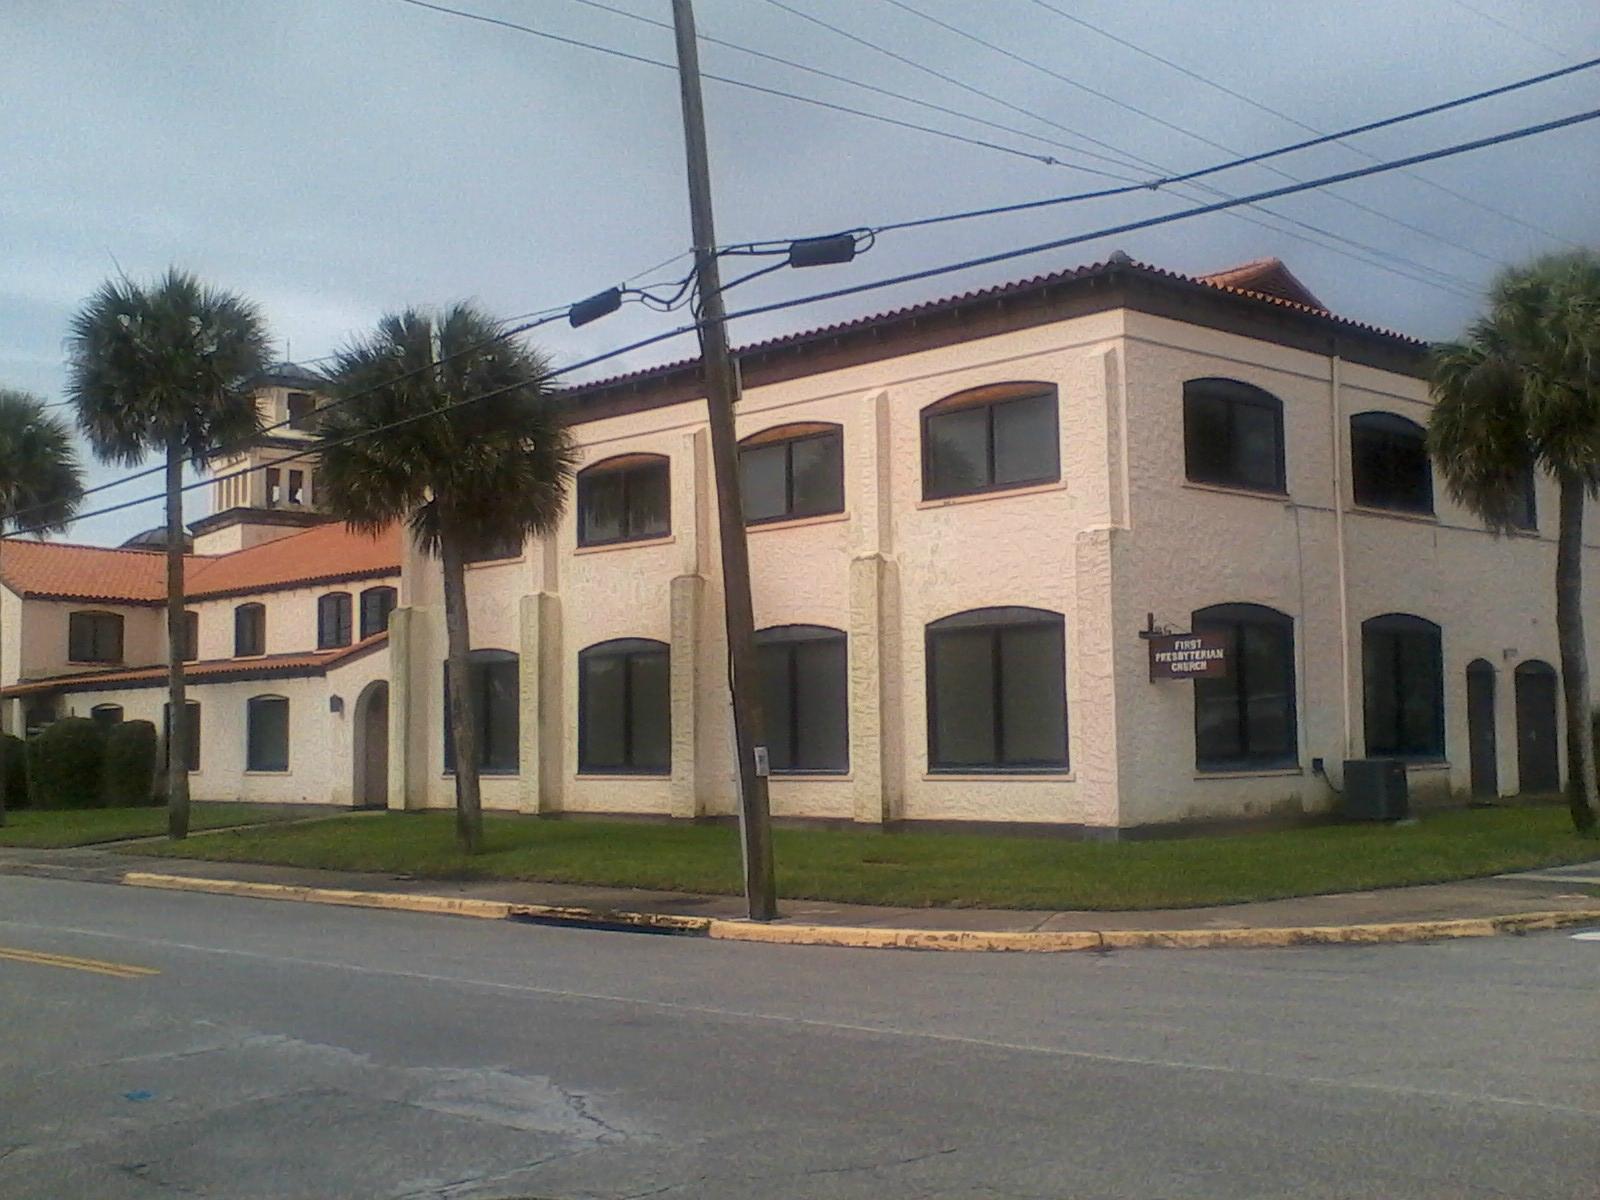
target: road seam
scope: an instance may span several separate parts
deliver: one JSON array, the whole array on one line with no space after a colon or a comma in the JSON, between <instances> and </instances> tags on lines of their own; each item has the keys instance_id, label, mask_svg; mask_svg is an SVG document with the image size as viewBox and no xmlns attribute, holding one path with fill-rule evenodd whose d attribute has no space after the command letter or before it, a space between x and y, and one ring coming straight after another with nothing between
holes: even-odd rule
<instances>
[{"instance_id":1,"label":"road seam","mask_svg":"<svg viewBox=\"0 0 1600 1200\"><path fill-rule=\"evenodd\" d=\"M1600 908L1520 912L1484 917L1327 926L1162 930L986 931L759 923L736 919L684 916L419 894L389 893L128 871L121 879L128 886L586 928L683 935L752 943L870 949L906 949L976 952L1061 952L1126 949L1279 948L1314 945L1373 945L1534 932L1600 921Z\"/></svg>"}]
</instances>

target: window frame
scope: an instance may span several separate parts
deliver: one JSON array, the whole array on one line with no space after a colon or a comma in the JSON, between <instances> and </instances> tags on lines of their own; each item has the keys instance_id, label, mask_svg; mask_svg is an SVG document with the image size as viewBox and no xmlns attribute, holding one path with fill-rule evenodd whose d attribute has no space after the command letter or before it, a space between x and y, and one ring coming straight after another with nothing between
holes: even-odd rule
<instances>
[{"instance_id":1,"label":"window frame","mask_svg":"<svg viewBox=\"0 0 1600 1200\"><path fill-rule=\"evenodd\" d=\"M587 466L577 474L575 488L575 518L577 547L584 548L660 540L672 536L672 475L670 457L661 454L640 452L616 455ZM621 477L623 493L621 507L624 525L631 525L629 494L634 478L647 471L662 471L666 477L666 499L662 529L639 533L625 532L618 537L598 538L589 536L586 527L586 502L596 481L618 473Z\"/></svg>"},{"instance_id":2,"label":"window frame","mask_svg":"<svg viewBox=\"0 0 1600 1200\"><path fill-rule=\"evenodd\" d=\"M266 613L265 604L258 602L247 602L234 607L234 658L263 656L266 651ZM257 649L245 649L244 626L248 622L252 624L256 636L254 640ZM321 615L319 609L319 634Z\"/></svg>"},{"instance_id":3,"label":"window frame","mask_svg":"<svg viewBox=\"0 0 1600 1200\"><path fill-rule=\"evenodd\" d=\"M1007 383L979 387L945 397L925 407L919 415L922 498L923 502L1012 491L1060 482L1062 475L1060 436L1061 420L1059 394L1056 385L1045 383ZM1007 406L1045 398L1049 399L1053 420L1053 435L1051 442L1053 469L1045 475L996 483L996 411ZM930 422L954 413L980 408L985 411L987 483L971 487L937 488L933 478L933 455L929 432Z\"/></svg>"},{"instance_id":4,"label":"window frame","mask_svg":"<svg viewBox=\"0 0 1600 1200\"><path fill-rule=\"evenodd\" d=\"M672 769L671 644L653 639L628 637L612 639L586 647L578 653L578 757L577 774L581 776L601 776L620 775L661 778L670 777ZM622 741L627 765L595 765L590 763L588 707L591 699L587 663L603 657L623 657ZM636 748L633 734L634 660L645 655L660 656L665 660L667 685L665 700L667 762L661 765L635 766Z\"/></svg>"},{"instance_id":5,"label":"window frame","mask_svg":"<svg viewBox=\"0 0 1600 1200\"><path fill-rule=\"evenodd\" d=\"M1361 626L1363 747L1368 758L1396 759L1414 763L1446 762L1448 753L1447 730L1447 696L1444 672L1444 652L1441 626L1422 617L1405 613L1385 613L1364 620ZM1392 636L1405 634L1431 637L1435 710L1433 714L1433 745L1423 750L1382 749L1374 746L1371 682L1367 668L1369 634ZM1398 720L1404 706L1403 680L1395 662L1391 667L1395 691L1390 699L1397 717L1397 727L1391 732L1400 733ZM1399 641L1395 645L1395 657L1399 656Z\"/></svg>"},{"instance_id":6,"label":"window frame","mask_svg":"<svg viewBox=\"0 0 1600 1200\"><path fill-rule=\"evenodd\" d=\"M246 749L245 770L250 773L271 774L288 774L291 769L291 750L292 740L290 699L279 694L264 694L247 698L245 727ZM283 741L280 765L264 765L257 759L257 720L259 709L268 704L282 706L283 716Z\"/></svg>"},{"instance_id":7,"label":"window frame","mask_svg":"<svg viewBox=\"0 0 1600 1200\"><path fill-rule=\"evenodd\" d=\"M285 402L286 425L289 429L298 432L315 432L316 420L317 407L315 394L301 390L287 391ZM297 399L304 400L307 405L302 413L296 415L295 404Z\"/></svg>"},{"instance_id":8,"label":"window frame","mask_svg":"<svg viewBox=\"0 0 1600 1200\"><path fill-rule=\"evenodd\" d=\"M392 585L377 585L361 590L358 603L359 641L388 630L393 611L397 606L398 590ZM381 624L373 625L369 620L369 609L374 601L381 598L386 598L388 602L382 613Z\"/></svg>"},{"instance_id":9,"label":"window frame","mask_svg":"<svg viewBox=\"0 0 1600 1200\"><path fill-rule=\"evenodd\" d=\"M769 767L772 776L828 776L847 775L850 770L850 700L848 635L841 629L816 625L795 624L769 627L755 632L754 641L760 663L765 651L784 649L789 726L787 733L791 756L797 762L800 756L795 750L802 744L801 729L806 725L799 702L799 678L797 659L799 647L838 644L842 650L839 689L843 757L836 765L799 765L779 766L774 760ZM771 755L771 734L764 734L764 739ZM765 712L766 719L770 722L774 714Z\"/></svg>"},{"instance_id":10,"label":"window frame","mask_svg":"<svg viewBox=\"0 0 1600 1200\"><path fill-rule=\"evenodd\" d=\"M1188 482L1206 486L1220 487L1272 496L1288 495L1283 403L1280 398L1260 387L1227 377L1202 377L1184 381L1183 404L1185 476ZM1197 475L1192 453L1194 438L1192 426L1193 409L1200 401L1221 402L1227 415L1228 443L1230 466L1237 457L1236 415L1239 408L1252 408L1270 413L1273 419L1275 443L1273 469L1275 483L1267 487L1248 482L1237 476L1230 478L1208 478Z\"/></svg>"},{"instance_id":11,"label":"window frame","mask_svg":"<svg viewBox=\"0 0 1600 1200\"><path fill-rule=\"evenodd\" d=\"M111 703L103 703L92 706L89 713L90 718L106 726L122 723L125 719L125 709L123 705ZM105 715L115 713L115 716Z\"/></svg>"},{"instance_id":12,"label":"window frame","mask_svg":"<svg viewBox=\"0 0 1600 1200\"><path fill-rule=\"evenodd\" d=\"M1191 629L1226 627L1231 646L1229 684L1248 683L1241 633L1249 628L1273 629L1286 638L1288 686L1287 693L1287 730L1290 749L1286 755L1253 754L1248 748L1241 755L1224 758L1202 756L1200 741L1201 706L1197 692L1194 707L1195 770L1202 773L1296 769L1300 765L1297 651L1294 617L1275 609L1254 603L1228 602L1197 609L1191 615ZM1245 687L1233 688L1239 742L1248 746L1250 696ZM1194 684L1217 682L1195 679Z\"/></svg>"},{"instance_id":13,"label":"window frame","mask_svg":"<svg viewBox=\"0 0 1600 1200\"><path fill-rule=\"evenodd\" d=\"M318 596L317 621L317 647L319 651L347 647L353 643L353 599L350 591L331 591Z\"/></svg>"},{"instance_id":14,"label":"window frame","mask_svg":"<svg viewBox=\"0 0 1600 1200\"><path fill-rule=\"evenodd\" d=\"M68 662L74 664L97 665L120 664L125 661L125 618L123 614L105 610L90 610L70 611L68 618ZM102 652L99 647L102 637L92 630L114 627L114 651ZM80 629L91 631L80 633Z\"/></svg>"},{"instance_id":15,"label":"window frame","mask_svg":"<svg viewBox=\"0 0 1600 1200\"><path fill-rule=\"evenodd\" d=\"M845 484L843 427L835 423L812 423L808 422L761 431L742 440L738 447L738 465L741 475L741 494L745 493L743 483L747 452L770 450L780 446L784 449L783 466L785 500L784 511L775 515L743 518L747 527L840 514L845 511ZM836 449L838 503L834 506L803 512L795 512L794 463L794 449L798 444L831 441Z\"/></svg>"},{"instance_id":16,"label":"window frame","mask_svg":"<svg viewBox=\"0 0 1600 1200\"><path fill-rule=\"evenodd\" d=\"M1436 492L1431 459L1427 450L1426 431L1420 424L1400 414L1382 410L1371 410L1353 415L1349 418L1349 456L1351 499L1355 506L1371 511L1397 513L1417 517L1436 517ZM1369 472L1359 467L1358 442L1382 438L1393 444L1404 438L1414 441L1420 449L1427 493L1426 506L1392 502L1362 494L1362 475Z\"/></svg>"},{"instance_id":17,"label":"window frame","mask_svg":"<svg viewBox=\"0 0 1600 1200\"><path fill-rule=\"evenodd\" d=\"M1025 606L997 606L965 610L928 623L924 630L925 696L927 772L931 775L1069 774L1071 770L1071 729L1066 672L1065 618L1063 613ZM1004 686L1002 638L1004 630L1048 628L1060 635L1059 696L1063 753L1059 761L1030 760L1007 762L1004 755ZM936 640L947 633L982 629L990 634L991 708L992 735L1000 760L983 763L952 763L941 758L938 735L938 667L934 648Z\"/></svg>"},{"instance_id":18,"label":"window frame","mask_svg":"<svg viewBox=\"0 0 1600 1200\"><path fill-rule=\"evenodd\" d=\"M521 658L516 652L493 648L471 650L468 655L469 713L482 715L476 726L479 776L514 777L520 774L521 712ZM510 715L515 728L510 738L509 759L491 764L486 760L499 748L489 735L494 725L490 717L492 675L491 668L510 668L513 674ZM456 770L455 749L451 732L449 663L442 663L441 711L442 761L445 775L453 776Z\"/></svg>"}]
</instances>

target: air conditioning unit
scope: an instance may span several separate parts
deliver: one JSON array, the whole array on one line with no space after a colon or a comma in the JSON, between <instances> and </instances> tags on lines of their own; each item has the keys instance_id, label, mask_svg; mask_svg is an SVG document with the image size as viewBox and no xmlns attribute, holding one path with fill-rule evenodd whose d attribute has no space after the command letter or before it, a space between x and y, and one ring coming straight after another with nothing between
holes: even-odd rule
<instances>
[{"instance_id":1,"label":"air conditioning unit","mask_svg":"<svg viewBox=\"0 0 1600 1200\"><path fill-rule=\"evenodd\" d=\"M1350 820L1371 821L1396 821L1408 818L1410 813L1407 771L1403 761L1392 759L1361 759L1344 761L1342 815Z\"/></svg>"}]
</instances>

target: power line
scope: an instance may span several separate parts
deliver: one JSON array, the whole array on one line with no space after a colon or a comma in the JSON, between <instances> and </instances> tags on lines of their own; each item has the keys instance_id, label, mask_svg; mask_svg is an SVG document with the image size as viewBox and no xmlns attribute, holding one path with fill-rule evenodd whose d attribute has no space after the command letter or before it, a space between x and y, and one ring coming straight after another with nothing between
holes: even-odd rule
<instances>
[{"instance_id":1,"label":"power line","mask_svg":"<svg viewBox=\"0 0 1600 1200\"><path fill-rule=\"evenodd\" d=\"M1164 56L1059 7L1050 0L1032 0L1035 4L1065 20L1088 30L1221 93L1313 134L1319 135L1317 141L1329 140L1372 161L1381 161L1381 156L1344 140L1349 134L1332 134ZM1488 213L1569 245L1578 245L1569 239L1417 172L1405 171L1405 175L1435 190ZM1599 60L1591 60L1590 64L1581 64L1503 88L1495 88L1439 106L1432 106L1417 113L1423 115L1468 103L1583 69Z\"/></svg>"},{"instance_id":2,"label":"power line","mask_svg":"<svg viewBox=\"0 0 1600 1200\"><path fill-rule=\"evenodd\" d=\"M716 74L703 73L703 78L767 95L794 101L984 148L1048 165L1098 174L1106 174L1096 169L999 143L852 107L818 98ZM443 14L496 26L574 47L676 72L676 65L665 61L557 34L518 23L422 0L399 0L399 2Z\"/></svg>"},{"instance_id":3,"label":"power line","mask_svg":"<svg viewBox=\"0 0 1600 1200\"><path fill-rule=\"evenodd\" d=\"M1457 7L1512 34L1528 44L1543 50L1563 61L1568 61L1568 52L1534 37L1522 29L1464 0L1451 0Z\"/></svg>"},{"instance_id":4,"label":"power line","mask_svg":"<svg viewBox=\"0 0 1600 1200\"><path fill-rule=\"evenodd\" d=\"M1083 83L1065 74L923 11L904 0L886 0L892 5L923 20L1095 97L1192 139L1229 154L1240 155L1240 150ZM1348 206L1474 256L1487 263L1497 266L1497 260L1471 247L1348 196L1334 195L1333 199ZM1298 177L1275 165L1267 164L1265 168L1286 179L1298 181ZM1437 272L1447 278L1458 278L1443 272ZM1274 212L1283 220L1295 220ZM1326 234L1326 230L1308 226ZM1469 281L1457 280L1471 287Z\"/></svg>"},{"instance_id":5,"label":"power line","mask_svg":"<svg viewBox=\"0 0 1600 1200\"><path fill-rule=\"evenodd\" d=\"M700 32L697 40L743 53L757 58L946 115L969 121L997 130L1030 139L1055 148L1121 165L1120 161L1019 127L994 121L963 110L950 107L735 42ZM672 30L672 24L596 0L573 0L573 2L657 28ZM1108 172L1099 172L1113 178L1123 178Z\"/></svg>"}]
</instances>

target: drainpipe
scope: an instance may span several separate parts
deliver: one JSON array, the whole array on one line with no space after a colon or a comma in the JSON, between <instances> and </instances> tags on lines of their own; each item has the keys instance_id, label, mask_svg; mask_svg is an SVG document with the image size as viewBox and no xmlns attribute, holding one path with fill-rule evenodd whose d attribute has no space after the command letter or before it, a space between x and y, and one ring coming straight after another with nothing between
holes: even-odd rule
<instances>
[{"instance_id":1,"label":"drainpipe","mask_svg":"<svg viewBox=\"0 0 1600 1200\"><path fill-rule=\"evenodd\" d=\"M1341 387L1342 365L1335 338L1329 354L1333 502L1335 531L1341 682L1340 687L1344 758L1354 757L1352 707L1351 703L1352 673L1345 533L1343 428Z\"/></svg>"}]
</instances>

